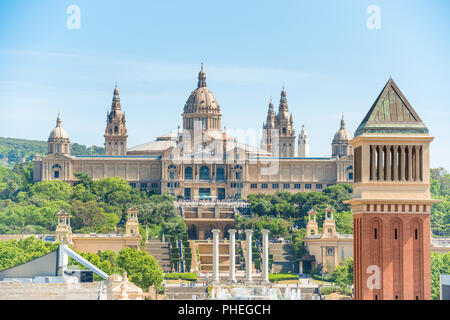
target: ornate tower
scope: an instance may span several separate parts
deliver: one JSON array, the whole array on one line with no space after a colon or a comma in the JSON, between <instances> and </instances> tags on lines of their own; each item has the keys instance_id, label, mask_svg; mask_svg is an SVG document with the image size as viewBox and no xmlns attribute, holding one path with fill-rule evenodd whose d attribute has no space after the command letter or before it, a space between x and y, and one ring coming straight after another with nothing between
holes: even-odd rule
<instances>
[{"instance_id":1,"label":"ornate tower","mask_svg":"<svg viewBox=\"0 0 450 320\"><path fill-rule=\"evenodd\" d=\"M137 213L138 211L136 207L132 207L127 210L127 212L128 218L126 224L126 235L129 237L138 237L140 236L139 229L139 225L137 217Z\"/></svg>"},{"instance_id":2,"label":"ornate tower","mask_svg":"<svg viewBox=\"0 0 450 320\"><path fill-rule=\"evenodd\" d=\"M302 129L301 132L298 137L298 157L308 157L310 156L309 149L309 138L305 128L305 125L302 125Z\"/></svg>"},{"instance_id":3,"label":"ornate tower","mask_svg":"<svg viewBox=\"0 0 450 320\"><path fill-rule=\"evenodd\" d=\"M263 136L261 144L261 148L268 151L268 152L272 152L272 134L275 127L276 115L275 117L274 106L271 98L269 104L266 122L263 125Z\"/></svg>"},{"instance_id":4,"label":"ornate tower","mask_svg":"<svg viewBox=\"0 0 450 320\"><path fill-rule=\"evenodd\" d=\"M336 235L336 227L335 222L333 216L333 211L334 210L329 207L328 206L325 210L325 218L323 223L323 227L322 238L334 238Z\"/></svg>"},{"instance_id":5,"label":"ornate tower","mask_svg":"<svg viewBox=\"0 0 450 320\"><path fill-rule=\"evenodd\" d=\"M112 100L111 111L107 113L106 128L104 138L105 136L105 147L106 155L126 155L127 145L127 136L128 138L125 122L126 122L124 113L122 113L119 94L119 91L116 84L114 91L113 99Z\"/></svg>"},{"instance_id":6,"label":"ornate tower","mask_svg":"<svg viewBox=\"0 0 450 320\"><path fill-rule=\"evenodd\" d=\"M67 133L62 126L61 122L60 114L58 113L56 124L56 126L51 132L48 139L48 154L59 153L61 154L70 155L70 141Z\"/></svg>"},{"instance_id":7,"label":"ornate tower","mask_svg":"<svg viewBox=\"0 0 450 320\"><path fill-rule=\"evenodd\" d=\"M70 226L70 222L71 216L67 213L65 211L61 210L57 215L58 219L58 223L55 232L55 240L62 243L63 244L71 244L72 242L72 231Z\"/></svg>"},{"instance_id":8,"label":"ornate tower","mask_svg":"<svg viewBox=\"0 0 450 320\"><path fill-rule=\"evenodd\" d=\"M342 115L341 123L340 124L340 128L335 134L332 143L332 157L336 157L338 158L346 156L352 154L352 147L349 143L350 138L351 140L351 136L350 134L346 129L345 125L344 116Z\"/></svg>"},{"instance_id":9,"label":"ornate tower","mask_svg":"<svg viewBox=\"0 0 450 320\"><path fill-rule=\"evenodd\" d=\"M356 131L355 136L350 142L354 151L354 190L352 199L345 202L352 205L354 226L354 274L355 300L418 300L431 299L430 261L430 216L431 204L437 201L431 199L429 179L429 146L433 138L428 134L428 129L392 79L389 79L382 91Z\"/></svg>"},{"instance_id":10,"label":"ornate tower","mask_svg":"<svg viewBox=\"0 0 450 320\"><path fill-rule=\"evenodd\" d=\"M306 236L317 235L319 232L318 225L316 221L316 213L312 208L308 213L308 222L306 228ZM313 217L312 219L311 221L311 217Z\"/></svg>"},{"instance_id":11,"label":"ornate tower","mask_svg":"<svg viewBox=\"0 0 450 320\"><path fill-rule=\"evenodd\" d=\"M279 131L279 142L278 140L279 148L279 157L295 157L295 132L293 128L293 123L292 116L289 112L288 107L286 95L286 91L283 86L281 93L281 95L278 113L276 117L276 127Z\"/></svg>"}]
</instances>

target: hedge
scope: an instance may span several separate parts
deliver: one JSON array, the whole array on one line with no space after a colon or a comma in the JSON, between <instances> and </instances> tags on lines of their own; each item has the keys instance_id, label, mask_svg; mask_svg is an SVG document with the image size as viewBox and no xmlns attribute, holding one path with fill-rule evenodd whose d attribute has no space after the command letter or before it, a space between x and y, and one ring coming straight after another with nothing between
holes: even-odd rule
<instances>
[{"instance_id":1,"label":"hedge","mask_svg":"<svg viewBox=\"0 0 450 320\"><path fill-rule=\"evenodd\" d=\"M319 275L313 273L312 275L311 273L312 278L316 279L317 280L329 282L334 282L334 278L332 277L323 276Z\"/></svg>"},{"instance_id":2,"label":"hedge","mask_svg":"<svg viewBox=\"0 0 450 320\"><path fill-rule=\"evenodd\" d=\"M289 280L298 280L299 278L298 274L277 274L269 273L269 281L271 282Z\"/></svg>"},{"instance_id":3,"label":"hedge","mask_svg":"<svg viewBox=\"0 0 450 320\"><path fill-rule=\"evenodd\" d=\"M197 281L197 275L194 273L166 273L165 275L165 279L168 280L177 280L179 279L189 281Z\"/></svg>"}]
</instances>

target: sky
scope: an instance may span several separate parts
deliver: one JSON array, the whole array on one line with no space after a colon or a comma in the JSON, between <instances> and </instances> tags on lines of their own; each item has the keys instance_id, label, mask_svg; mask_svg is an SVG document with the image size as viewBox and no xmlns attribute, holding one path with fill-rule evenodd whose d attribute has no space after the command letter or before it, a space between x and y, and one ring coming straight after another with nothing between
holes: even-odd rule
<instances>
[{"instance_id":1,"label":"sky","mask_svg":"<svg viewBox=\"0 0 450 320\"><path fill-rule=\"evenodd\" d=\"M188 96L196 87L200 63L204 63L208 87L216 96L222 111L222 125L231 130L257 130L263 126L271 96L277 109L282 87L286 87L289 110L293 113L294 129L299 134L303 123L309 135L311 156L330 156L332 139L344 114L347 128L352 135L391 75L435 138L431 146L431 167L443 167L450 171L450 151L448 147L450 110L450 1L372 0L260 1L118 1L110 0L34 1L30 0L12 1L0 0L0 136L38 140L46 140L56 121L57 113L61 113L62 123L73 143L103 146L107 112L110 108L114 86L117 81L123 109L126 113L129 147L145 143L182 125L181 114ZM79 10L79 19L74 11L68 10L74 4Z\"/></svg>"}]
</instances>

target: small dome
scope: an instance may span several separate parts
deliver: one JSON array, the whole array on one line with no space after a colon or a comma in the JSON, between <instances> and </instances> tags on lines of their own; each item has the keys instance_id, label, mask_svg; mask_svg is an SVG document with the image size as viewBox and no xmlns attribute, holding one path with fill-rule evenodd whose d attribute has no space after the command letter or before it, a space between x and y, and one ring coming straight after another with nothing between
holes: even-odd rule
<instances>
[{"instance_id":1,"label":"small dome","mask_svg":"<svg viewBox=\"0 0 450 320\"><path fill-rule=\"evenodd\" d=\"M64 129L61 124L61 119L59 113L58 115L56 125L56 126L51 132L48 139L49 141L54 140L58 140L69 139L67 132Z\"/></svg>"},{"instance_id":2,"label":"small dome","mask_svg":"<svg viewBox=\"0 0 450 320\"><path fill-rule=\"evenodd\" d=\"M343 142L347 142L352 139L352 137L350 133L346 130L345 125L344 117L342 116L340 128L335 134L333 140L332 144L338 144Z\"/></svg>"}]
</instances>

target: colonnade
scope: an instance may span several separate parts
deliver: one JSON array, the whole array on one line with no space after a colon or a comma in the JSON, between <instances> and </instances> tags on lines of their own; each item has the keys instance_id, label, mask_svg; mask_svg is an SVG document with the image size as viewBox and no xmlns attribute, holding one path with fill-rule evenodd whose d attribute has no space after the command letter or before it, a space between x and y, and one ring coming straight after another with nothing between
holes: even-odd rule
<instances>
[{"instance_id":1,"label":"colonnade","mask_svg":"<svg viewBox=\"0 0 450 320\"><path fill-rule=\"evenodd\" d=\"M220 283L219 256L219 237L220 229L212 229L213 237L213 283ZM268 240L269 230L262 230L263 240L262 282L267 284L269 281L268 277L269 275L269 242ZM229 277L228 281L234 283L236 282L235 267L235 236L237 231L234 229L229 229L229 258L230 262L229 269ZM246 282L252 282L253 278L252 277L252 238L253 230L249 229L245 230L246 238Z\"/></svg>"},{"instance_id":2,"label":"colonnade","mask_svg":"<svg viewBox=\"0 0 450 320\"><path fill-rule=\"evenodd\" d=\"M422 168L423 166L423 153L422 146L418 145L370 145L370 180L399 181L423 181L423 175Z\"/></svg>"}]
</instances>

